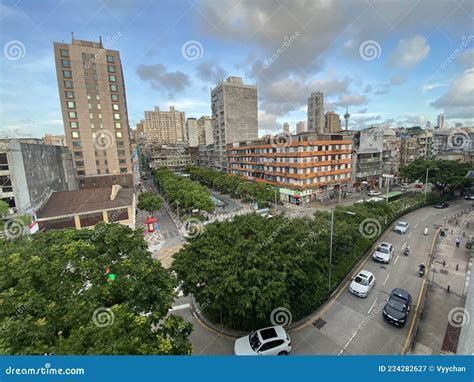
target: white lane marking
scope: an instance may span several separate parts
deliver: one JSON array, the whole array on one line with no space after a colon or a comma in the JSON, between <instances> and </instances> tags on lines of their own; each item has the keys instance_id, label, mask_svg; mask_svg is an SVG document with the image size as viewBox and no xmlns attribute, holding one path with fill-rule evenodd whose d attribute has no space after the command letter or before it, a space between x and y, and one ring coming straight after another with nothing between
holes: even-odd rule
<instances>
[{"instance_id":1,"label":"white lane marking","mask_svg":"<svg viewBox=\"0 0 474 382\"><path fill-rule=\"evenodd\" d=\"M388 274L384 282L383 281L383 285L385 285L390 275L391 274Z\"/></svg>"},{"instance_id":2,"label":"white lane marking","mask_svg":"<svg viewBox=\"0 0 474 382\"><path fill-rule=\"evenodd\" d=\"M407 244L406 242L405 242L402 247L402 252L404 250Z\"/></svg>"},{"instance_id":3,"label":"white lane marking","mask_svg":"<svg viewBox=\"0 0 474 382\"><path fill-rule=\"evenodd\" d=\"M394 262L394 264L396 264L399 258L399 255L398 255Z\"/></svg>"},{"instance_id":4,"label":"white lane marking","mask_svg":"<svg viewBox=\"0 0 474 382\"><path fill-rule=\"evenodd\" d=\"M344 352L347 347L352 341L354 339L358 332L356 329L353 334L346 344L344 346L339 353L340 356L343 352Z\"/></svg>"},{"instance_id":5,"label":"white lane marking","mask_svg":"<svg viewBox=\"0 0 474 382\"><path fill-rule=\"evenodd\" d=\"M377 298L376 298L368 311L368 313L369 315L371 311L375 305L377 300Z\"/></svg>"},{"instance_id":6,"label":"white lane marking","mask_svg":"<svg viewBox=\"0 0 474 382\"><path fill-rule=\"evenodd\" d=\"M173 307L168 311L170 312L174 312L172 311L180 310L188 308L190 308L190 304L188 303L186 304L178 305Z\"/></svg>"},{"instance_id":7,"label":"white lane marking","mask_svg":"<svg viewBox=\"0 0 474 382\"><path fill-rule=\"evenodd\" d=\"M410 232L408 236L408 238L411 238L413 232Z\"/></svg>"}]
</instances>

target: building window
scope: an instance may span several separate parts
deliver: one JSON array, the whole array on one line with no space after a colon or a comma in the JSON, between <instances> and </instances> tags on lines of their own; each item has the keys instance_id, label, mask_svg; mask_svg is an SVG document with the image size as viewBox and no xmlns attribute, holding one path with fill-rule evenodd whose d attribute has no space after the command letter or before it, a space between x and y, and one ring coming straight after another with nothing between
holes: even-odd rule
<instances>
[{"instance_id":1,"label":"building window","mask_svg":"<svg viewBox=\"0 0 474 382\"><path fill-rule=\"evenodd\" d=\"M125 150L117 150L118 156L125 156Z\"/></svg>"},{"instance_id":2,"label":"building window","mask_svg":"<svg viewBox=\"0 0 474 382\"><path fill-rule=\"evenodd\" d=\"M68 70L63 70L63 74L64 78L72 78L72 72Z\"/></svg>"},{"instance_id":3,"label":"building window","mask_svg":"<svg viewBox=\"0 0 474 382\"><path fill-rule=\"evenodd\" d=\"M70 99L74 99L74 92L72 91L66 91L65 94L66 94L66 98Z\"/></svg>"},{"instance_id":4,"label":"building window","mask_svg":"<svg viewBox=\"0 0 474 382\"><path fill-rule=\"evenodd\" d=\"M121 129L122 125L121 126L121 122L116 122L115 125L116 130L117 129Z\"/></svg>"},{"instance_id":5,"label":"building window","mask_svg":"<svg viewBox=\"0 0 474 382\"><path fill-rule=\"evenodd\" d=\"M109 175L109 169L108 168L105 170L107 175L108 173Z\"/></svg>"},{"instance_id":6,"label":"building window","mask_svg":"<svg viewBox=\"0 0 474 382\"><path fill-rule=\"evenodd\" d=\"M68 58L69 58L69 50L65 49L60 49L60 53L61 57Z\"/></svg>"},{"instance_id":7,"label":"building window","mask_svg":"<svg viewBox=\"0 0 474 382\"><path fill-rule=\"evenodd\" d=\"M114 75L109 75L109 81L112 82L116 82L116 76Z\"/></svg>"},{"instance_id":8,"label":"building window","mask_svg":"<svg viewBox=\"0 0 474 382\"><path fill-rule=\"evenodd\" d=\"M89 94L87 94L87 99L90 100L91 100L91 95Z\"/></svg>"},{"instance_id":9,"label":"building window","mask_svg":"<svg viewBox=\"0 0 474 382\"><path fill-rule=\"evenodd\" d=\"M110 91L115 92L119 91L118 90L118 89L117 85L111 84L110 87Z\"/></svg>"},{"instance_id":10,"label":"building window","mask_svg":"<svg viewBox=\"0 0 474 382\"><path fill-rule=\"evenodd\" d=\"M102 119L102 114L100 113L98 113L98 117L101 121Z\"/></svg>"},{"instance_id":11,"label":"building window","mask_svg":"<svg viewBox=\"0 0 474 382\"><path fill-rule=\"evenodd\" d=\"M80 137L79 132L75 131L73 131L72 133L71 131L72 138L78 138Z\"/></svg>"},{"instance_id":12,"label":"building window","mask_svg":"<svg viewBox=\"0 0 474 382\"><path fill-rule=\"evenodd\" d=\"M93 113L89 113L89 119L92 120L94 118Z\"/></svg>"},{"instance_id":13,"label":"building window","mask_svg":"<svg viewBox=\"0 0 474 382\"><path fill-rule=\"evenodd\" d=\"M84 161L75 161L76 167L84 167Z\"/></svg>"},{"instance_id":14,"label":"building window","mask_svg":"<svg viewBox=\"0 0 474 382\"><path fill-rule=\"evenodd\" d=\"M87 81L89 80L89 77L87 73L84 73L84 80Z\"/></svg>"},{"instance_id":15,"label":"building window","mask_svg":"<svg viewBox=\"0 0 474 382\"><path fill-rule=\"evenodd\" d=\"M88 109L91 110L92 108L92 104L90 103L88 103Z\"/></svg>"},{"instance_id":16,"label":"building window","mask_svg":"<svg viewBox=\"0 0 474 382\"><path fill-rule=\"evenodd\" d=\"M73 82L68 80L64 81L64 87L67 89L72 89L73 87Z\"/></svg>"},{"instance_id":17,"label":"building window","mask_svg":"<svg viewBox=\"0 0 474 382\"><path fill-rule=\"evenodd\" d=\"M120 173L126 173L127 171L127 169L125 168L120 168Z\"/></svg>"},{"instance_id":18,"label":"building window","mask_svg":"<svg viewBox=\"0 0 474 382\"><path fill-rule=\"evenodd\" d=\"M77 170L77 175L80 176L85 176L85 171L81 170L80 170L78 172Z\"/></svg>"},{"instance_id":19,"label":"building window","mask_svg":"<svg viewBox=\"0 0 474 382\"><path fill-rule=\"evenodd\" d=\"M63 60L65 59L61 60L62 66L64 68L68 68L72 67L70 65L70 60Z\"/></svg>"},{"instance_id":20,"label":"building window","mask_svg":"<svg viewBox=\"0 0 474 382\"><path fill-rule=\"evenodd\" d=\"M121 131L117 131L116 133L116 137L119 138L123 138L123 135Z\"/></svg>"},{"instance_id":21,"label":"building window","mask_svg":"<svg viewBox=\"0 0 474 382\"><path fill-rule=\"evenodd\" d=\"M118 147L124 147L124 141L118 141L116 142L117 146Z\"/></svg>"},{"instance_id":22,"label":"building window","mask_svg":"<svg viewBox=\"0 0 474 382\"><path fill-rule=\"evenodd\" d=\"M119 164L122 165L126 165L126 159L119 159Z\"/></svg>"},{"instance_id":23,"label":"building window","mask_svg":"<svg viewBox=\"0 0 474 382\"><path fill-rule=\"evenodd\" d=\"M107 166L108 166L108 160L106 160L108 159L104 160L104 165Z\"/></svg>"},{"instance_id":24,"label":"building window","mask_svg":"<svg viewBox=\"0 0 474 382\"><path fill-rule=\"evenodd\" d=\"M115 63L115 57L110 55L107 55L107 62L110 63Z\"/></svg>"},{"instance_id":25,"label":"building window","mask_svg":"<svg viewBox=\"0 0 474 382\"><path fill-rule=\"evenodd\" d=\"M82 158L83 156L83 155L82 151L75 151L74 154L74 158Z\"/></svg>"},{"instance_id":26,"label":"building window","mask_svg":"<svg viewBox=\"0 0 474 382\"><path fill-rule=\"evenodd\" d=\"M95 128L95 126L93 122L90 123L90 128L93 129Z\"/></svg>"},{"instance_id":27,"label":"building window","mask_svg":"<svg viewBox=\"0 0 474 382\"><path fill-rule=\"evenodd\" d=\"M101 122L99 122L99 128L102 129L103 129L103 123Z\"/></svg>"},{"instance_id":28,"label":"building window","mask_svg":"<svg viewBox=\"0 0 474 382\"><path fill-rule=\"evenodd\" d=\"M121 114L117 113L112 114L114 115L114 119L116 120L120 120L120 115Z\"/></svg>"},{"instance_id":29,"label":"building window","mask_svg":"<svg viewBox=\"0 0 474 382\"><path fill-rule=\"evenodd\" d=\"M113 104L112 106L113 110L117 111L121 110L120 109L118 104Z\"/></svg>"},{"instance_id":30,"label":"building window","mask_svg":"<svg viewBox=\"0 0 474 382\"><path fill-rule=\"evenodd\" d=\"M97 109L100 110L101 110L101 105L99 102L97 105Z\"/></svg>"},{"instance_id":31,"label":"building window","mask_svg":"<svg viewBox=\"0 0 474 382\"><path fill-rule=\"evenodd\" d=\"M116 71L115 66L113 65L108 65L108 72L111 73L115 73Z\"/></svg>"},{"instance_id":32,"label":"building window","mask_svg":"<svg viewBox=\"0 0 474 382\"><path fill-rule=\"evenodd\" d=\"M68 109L75 109L76 107L76 105L74 101L68 101L67 104Z\"/></svg>"},{"instance_id":33,"label":"building window","mask_svg":"<svg viewBox=\"0 0 474 382\"><path fill-rule=\"evenodd\" d=\"M77 117L77 113L75 112L68 112L69 118L74 119L78 118Z\"/></svg>"},{"instance_id":34,"label":"building window","mask_svg":"<svg viewBox=\"0 0 474 382\"><path fill-rule=\"evenodd\" d=\"M72 144L74 148L81 148L81 142L79 141L73 141Z\"/></svg>"},{"instance_id":35,"label":"building window","mask_svg":"<svg viewBox=\"0 0 474 382\"><path fill-rule=\"evenodd\" d=\"M100 100L100 95L98 94L96 94L96 100Z\"/></svg>"},{"instance_id":36,"label":"building window","mask_svg":"<svg viewBox=\"0 0 474 382\"><path fill-rule=\"evenodd\" d=\"M119 98L120 97L116 94L112 94L111 96L111 100L117 102L118 102Z\"/></svg>"},{"instance_id":37,"label":"building window","mask_svg":"<svg viewBox=\"0 0 474 382\"><path fill-rule=\"evenodd\" d=\"M76 121L70 121L70 128L76 129L77 127L78 129L78 122Z\"/></svg>"}]
</instances>

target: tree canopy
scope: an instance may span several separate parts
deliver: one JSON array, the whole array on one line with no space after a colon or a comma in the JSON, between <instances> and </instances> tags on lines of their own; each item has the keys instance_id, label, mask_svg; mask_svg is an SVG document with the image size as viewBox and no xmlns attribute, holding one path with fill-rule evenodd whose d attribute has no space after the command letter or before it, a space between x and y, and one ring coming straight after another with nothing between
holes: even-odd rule
<instances>
[{"instance_id":1,"label":"tree canopy","mask_svg":"<svg viewBox=\"0 0 474 382\"><path fill-rule=\"evenodd\" d=\"M8 213L9 209L9 205L5 202L2 200L0 200L0 218L4 216Z\"/></svg>"},{"instance_id":2,"label":"tree canopy","mask_svg":"<svg viewBox=\"0 0 474 382\"><path fill-rule=\"evenodd\" d=\"M472 169L472 165L468 163L460 163L456 161L444 160L430 160L418 159L408 165L400 168L400 176L407 178L412 181L419 180L423 182L425 181L427 169L429 169L429 176L428 181L434 184L440 188L444 188L448 186L452 188L462 188L473 184L472 179L466 178L466 174Z\"/></svg>"},{"instance_id":3,"label":"tree canopy","mask_svg":"<svg viewBox=\"0 0 474 382\"><path fill-rule=\"evenodd\" d=\"M210 195L207 189L201 185L189 179L177 175L167 168L160 168L155 170L154 174L155 180L158 183L172 203L174 202L178 202L180 208L187 210L200 209L198 210L210 212L214 210L215 206L210 197Z\"/></svg>"},{"instance_id":4,"label":"tree canopy","mask_svg":"<svg viewBox=\"0 0 474 382\"><path fill-rule=\"evenodd\" d=\"M2 329L0 339L0 352L4 354L161 354L191 354L191 346L187 338L193 326L178 316L167 315L175 296L175 281L160 263L151 258L141 232L116 224L106 225L102 223L91 230L53 230L14 240L0 242L0 325Z\"/></svg>"},{"instance_id":5,"label":"tree canopy","mask_svg":"<svg viewBox=\"0 0 474 382\"><path fill-rule=\"evenodd\" d=\"M140 194L139 193L137 207L142 210L147 211L152 215L154 211L160 210L163 204L162 200L159 196L152 192L147 191Z\"/></svg>"},{"instance_id":6,"label":"tree canopy","mask_svg":"<svg viewBox=\"0 0 474 382\"><path fill-rule=\"evenodd\" d=\"M241 177L227 174L207 168L192 166L188 166L186 169L189 173L192 179L197 181L213 189L229 194L234 197L238 197L248 201L256 201L259 205L264 206L275 200L275 192L268 185L245 180Z\"/></svg>"}]
</instances>

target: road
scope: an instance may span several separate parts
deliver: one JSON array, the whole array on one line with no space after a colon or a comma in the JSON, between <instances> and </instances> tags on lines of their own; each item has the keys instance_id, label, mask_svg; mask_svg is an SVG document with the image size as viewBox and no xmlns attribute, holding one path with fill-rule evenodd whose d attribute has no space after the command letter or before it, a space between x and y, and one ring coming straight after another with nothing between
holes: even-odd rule
<instances>
[{"instance_id":1,"label":"road","mask_svg":"<svg viewBox=\"0 0 474 382\"><path fill-rule=\"evenodd\" d=\"M290 331L293 348L292 355L311 355L390 354L400 354L412 325L412 321L423 281L418 274L418 265L422 262L427 264L436 229L442 224L445 217L463 209L469 208L472 203L460 200L452 203L448 209L439 210L429 206L412 212L402 218L410 224L409 231L403 235L397 234L391 230L386 232L379 241L385 241L393 244L395 249L394 256L390 264L386 265L375 262L370 256L359 268L371 271L376 276L376 285L365 300L349 294L346 286L329 301L313 321ZM193 316L189 306L189 298L183 295L174 303L177 308L174 312L193 322L194 328L190 338L194 348L194 354L232 354L234 339L214 332ZM413 301L409 323L403 328L397 328L384 321L382 314L382 308L392 289L398 287L405 289L412 295ZM402 248L406 242L412 248L409 257L402 255ZM425 227L429 229L427 235L423 234ZM352 273L357 274L358 269Z\"/></svg>"}]
</instances>

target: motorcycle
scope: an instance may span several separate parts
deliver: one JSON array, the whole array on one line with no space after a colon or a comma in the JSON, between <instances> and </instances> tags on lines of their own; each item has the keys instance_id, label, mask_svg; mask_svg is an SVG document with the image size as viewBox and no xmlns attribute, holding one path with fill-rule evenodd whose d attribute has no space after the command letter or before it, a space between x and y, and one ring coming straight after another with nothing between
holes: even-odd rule
<instances>
[{"instance_id":1,"label":"motorcycle","mask_svg":"<svg viewBox=\"0 0 474 382\"><path fill-rule=\"evenodd\" d=\"M422 277L425 275L425 268L426 268L424 264L421 264L419 267L419 276Z\"/></svg>"},{"instance_id":2,"label":"motorcycle","mask_svg":"<svg viewBox=\"0 0 474 382\"><path fill-rule=\"evenodd\" d=\"M409 246L405 247L404 251L404 255L407 256L409 255L410 251L409 247L407 247Z\"/></svg>"}]
</instances>

